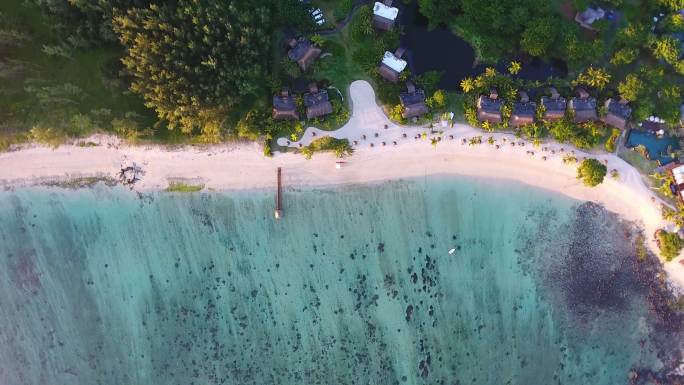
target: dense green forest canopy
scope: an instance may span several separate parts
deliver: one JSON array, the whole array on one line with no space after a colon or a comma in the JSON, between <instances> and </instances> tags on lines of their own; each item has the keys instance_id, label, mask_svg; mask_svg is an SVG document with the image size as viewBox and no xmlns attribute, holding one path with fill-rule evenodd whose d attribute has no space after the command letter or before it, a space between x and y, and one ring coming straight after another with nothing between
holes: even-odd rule
<instances>
[{"instance_id":1,"label":"dense green forest canopy","mask_svg":"<svg viewBox=\"0 0 684 385\"><path fill-rule=\"evenodd\" d=\"M272 26L271 11L268 0L234 0L229 2L180 0L174 3L154 4L146 8L131 8L124 14L114 16L114 29L127 53L123 60L127 70L135 77L130 89L144 96L147 106L156 110L160 119L167 121L172 129L178 127L185 133L200 128L217 131L228 110L237 105L249 95L259 95L259 88L267 73L268 66L263 59L269 55Z\"/></svg>"},{"instance_id":2,"label":"dense green forest canopy","mask_svg":"<svg viewBox=\"0 0 684 385\"><path fill-rule=\"evenodd\" d=\"M524 53L538 57L556 56L565 57L571 62L577 62L588 56L595 57L600 54L601 46L600 42L589 42L582 40L579 28L574 22L562 18L552 2L545 0L418 0L420 12L428 18L430 26L445 25L454 29L473 45L482 60L493 61L512 54Z\"/></svg>"},{"instance_id":3,"label":"dense green forest canopy","mask_svg":"<svg viewBox=\"0 0 684 385\"><path fill-rule=\"evenodd\" d=\"M160 138L169 136L166 132L210 142L221 140L254 104L266 104L271 91L269 84L274 48L281 39L277 32L286 24L296 31L309 32L313 24L304 4L296 0L184 0L170 1L148 0L8 0L0 5L0 78L5 80L0 85L0 147L20 137L58 144L66 136L81 136L98 129L115 131L130 139L151 133Z\"/></svg>"}]
</instances>

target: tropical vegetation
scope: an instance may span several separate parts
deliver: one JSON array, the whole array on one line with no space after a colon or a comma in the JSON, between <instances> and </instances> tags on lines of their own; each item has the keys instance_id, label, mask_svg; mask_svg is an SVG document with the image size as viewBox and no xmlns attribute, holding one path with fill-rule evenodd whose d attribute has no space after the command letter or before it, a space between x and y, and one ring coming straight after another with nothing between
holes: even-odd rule
<instances>
[{"instance_id":1,"label":"tropical vegetation","mask_svg":"<svg viewBox=\"0 0 684 385\"><path fill-rule=\"evenodd\" d=\"M314 140L307 146L303 147L301 151L307 159L310 159L314 153L321 152L333 152L338 159L353 154L353 149L347 139L338 139L330 136L326 136Z\"/></svg>"},{"instance_id":2,"label":"tropical vegetation","mask_svg":"<svg viewBox=\"0 0 684 385\"><path fill-rule=\"evenodd\" d=\"M662 230L657 232L656 237L657 242L659 247L661 256L669 261L678 256L684 246L684 240L681 239L678 234L665 231Z\"/></svg>"},{"instance_id":3,"label":"tropical vegetation","mask_svg":"<svg viewBox=\"0 0 684 385\"><path fill-rule=\"evenodd\" d=\"M582 161L577 169L577 179L580 179L585 185L589 187L593 187L597 186L602 183L607 173L607 167L602 163L596 159L590 158Z\"/></svg>"}]
</instances>

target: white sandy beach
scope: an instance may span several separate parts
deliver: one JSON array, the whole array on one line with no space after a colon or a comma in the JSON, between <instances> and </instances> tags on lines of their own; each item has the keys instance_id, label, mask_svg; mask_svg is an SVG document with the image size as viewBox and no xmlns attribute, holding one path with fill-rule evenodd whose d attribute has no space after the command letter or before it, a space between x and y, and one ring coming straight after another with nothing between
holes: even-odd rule
<instances>
[{"instance_id":1,"label":"white sandy beach","mask_svg":"<svg viewBox=\"0 0 684 385\"><path fill-rule=\"evenodd\" d=\"M201 182L207 189L224 190L275 187L275 169L282 166L285 185L294 187L372 182L437 174L453 174L513 180L566 195L579 200L596 202L628 219L643 226L651 248L657 252L652 236L655 230L664 226L660 213L660 200L644 183L639 172L614 155L587 155L568 146L553 143L543 144L548 151L533 146L508 134L490 134L459 123L452 128L434 128L445 132L433 135L443 138L436 147L429 140L413 138L430 129L419 127L400 127L391 123L376 104L373 90L367 82L353 82L350 92L353 104L353 115L348 124L332 133L309 128L304 136L303 144L324 134L359 142L354 153L339 170L335 168L336 159L330 154L316 154L311 161L294 153L277 154L272 158L265 157L257 144L234 144L205 147L185 147L172 149L159 146L128 146L111 137L97 136L87 139L101 145L93 147L66 145L55 149L33 145L17 151L0 153L0 185L11 186L36 183L48 179L66 179L85 176L117 176L122 164L138 163L146 173L135 186L135 190L159 190L167 188L170 181L185 179ZM562 164L563 155L573 150L577 158L594 157L607 162L608 170L617 169L620 175L618 180L607 177L603 185L589 189L576 179L576 166ZM680 264L681 257L665 265L670 280L684 288L684 265ZM462 139L482 135L483 144L472 146L462 143ZM493 136L500 148L486 143L489 136ZM286 145L286 139L280 139L279 143Z\"/></svg>"}]
</instances>

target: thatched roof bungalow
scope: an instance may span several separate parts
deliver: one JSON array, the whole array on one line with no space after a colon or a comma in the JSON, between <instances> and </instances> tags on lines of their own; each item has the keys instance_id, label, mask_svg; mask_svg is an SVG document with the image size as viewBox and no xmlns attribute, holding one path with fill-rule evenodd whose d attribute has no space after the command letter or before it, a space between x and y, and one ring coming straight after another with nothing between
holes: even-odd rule
<instances>
[{"instance_id":1,"label":"thatched roof bungalow","mask_svg":"<svg viewBox=\"0 0 684 385\"><path fill-rule=\"evenodd\" d=\"M291 39L287 42L291 49L288 52L288 57L293 61L297 63L302 71L306 71L322 53L321 49L314 46L308 39L302 37L298 39Z\"/></svg>"},{"instance_id":2,"label":"thatched roof bungalow","mask_svg":"<svg viewBox=\"0 0 684 385\"><path fill-rule=\"evenodd\" d=\"M280 94L273 97L273 111L272 115L274 119L279 120L295 120L299 119L296 106L296 101L294 96L290 95L287 89L283 89L283 90Z\"/></svg>"},{"instance_id":3,"label":"thatched roof bungalow","mask_svg":"<svg viewBox=\"0 0 684 385\"><path fill-rule=\"evenodd\" d=\"M392 7L393 0L385 0L382 2L375 2L373 9L373 20L372 18L373 25L376 29L384 31L388 31L393 28L399 11L397 7Z\"/></svg>"},{"instance_id":4,"label":"thatched roof bungalow","mask_svg":"<svg viewBox=\"0 0 684 385\"><path fill-rule=\"evenodd\" d=\"M400 99L401 105L405 108L401 115L405 118L411 118L426 114L430 111L429 110L425 103L425 92L421 89L416 89L414 85L409 81L407 84L407 92L400 93Z\"/></svg>"},{"instance_id":5,"label":"thatched roof bungalow","mask_svg":"<svg viewBox=\"0 0 684 385\"><path fill-rule=\"evenodd\" d=\"M309 92L304 94L304 103L306 110L307 118L312 119L324 116L333 112L333 109L326 90L319 90L315 83L312 83L309 87Z\"/></svg>"},{"instance_id":6,"label":"thatched roof bungalow","mask_svg":"<svg viewBox=\"0 0 684 385\"><path fill-rule=\"evenodd\" d=\"M404 52L403 48L398 48L394 54L390 52L386 51L382 59L379 69L379 74L385 79L391 82L395 83L399 80L399 76L402 71L406 68L407 64L406 60L401 59Z\"/></svg>"},{"instance_id":7,"label":"thatched roof bungalow","mask_svg":"<svg viewBox=\"0 0 684 385\"><path fill-rule=\"evenodd\" d=\"M597 110L597 103L596 98L592 97L582 88L578 88L576 97L571 98L567 108L574 113L574 123L580 123L590 121L595 121L598 119Z\"/></svg>"},{"instance_id":8,"label":"thatched roof bungalow","mask_svg":"<svg viewBox=\"0 0 684 385\"><path fill-rule=\"evenodd\" d=\"M527 93L521 90L520 95L520 100L513 103L513 106L510 121L510 125L514 127L519 127L530 124L533 124L534 122L536 111L536 103L530 102Z\"/></svg>"},{"instance_id":9,"label":"thatched roof bungalow","mask_svg":"<svg viewBox=\"0 0 684 385\"><path fill-rule=\"evenodd\" d=\"M628 101L623 98L622 97L619 101L612 98L606 100L605 105L607 112L606 116L602 118L602 121L608 125L612 126L619 129L624 130L626 127L630 117L631 117L632 109L628 105Z\"/></svg>"},{"instance_id":10,"label":"thatched roof bungalow","mask_svg":"<svg viewBox=\"0 0 684 385\"><path fill-rule=\"evenodd\" d=\"M550 90L550 96L542 96L541 100L541 104L544 108L543 119L547 121L553 121L562 119L565 115L567 107L567 100L559 94L557 90L553 86Z\"/></svg>"},{"instance_id":11,"label":"thatched roof bungalow","mask_svg":"<svg viewBox=\"0 0 684 385\"><path fill-rule=\"evenodd\" d=\"M492 123L500 123L502 119L501 111L504 103L502 99L499 99L497 90L492 89L489 95L481 95L477 101L477 118L482 122L486 121Z\"/></svg>"}]
</instances>

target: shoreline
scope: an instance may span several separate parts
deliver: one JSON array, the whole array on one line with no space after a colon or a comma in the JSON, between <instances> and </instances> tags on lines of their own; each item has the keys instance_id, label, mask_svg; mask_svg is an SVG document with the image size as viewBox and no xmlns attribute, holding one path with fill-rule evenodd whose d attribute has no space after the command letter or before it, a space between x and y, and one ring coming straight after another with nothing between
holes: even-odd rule
<instances>
[{"instance_id":1,"label":"shoreline","mask_svg":"<svg viewBox=\"0 0 684 385\"><path fill-rule=\"evenodd\" d=\"M340 169L334 168L338 160L330 153L314 154L313 159L307 160L301 154L277 153L271 158L263 156L260 146L254 143L216 145L204 147L187 146L168 148L156 145L125 145L120 139L105 135L97 135L84 140L99 144L91 147L65 145L55 149L37 145L0 154L0 187L8 188L35 185L48 181L55 182L94 177L116 177L122 165L135 163L146 172L134 187L135 192L158 191L166 189L171 181L185 180L203 184L205 190L224 191L255 189L276 189L276 167L283 168L283 183L285 187L320 187L379 182L432 175L457 175L515 181L578 200L598 203L642 228L650 250L659 255L653 236L656 229L666 226L660 215L661 201L645 183L637 170L613 154L588 154L568 146L549 141L537 147L510 134L484 132L463 124L455 124L453 128L434 128L444 131L437 146L431 145L430 139L413 139L429 129L422 127L400 127L390 122L376 104L373 91L368 83L359 81L352 84L353 115L348 123L338 131L328 132L309 127L302 138L302 145L324 135L359 141L354 154L346 159ZM562 163L563 156L572 151L579 161L584 157L591 157L607 163L609 172L603 184L593 188L586 187L576 179L576 166ZM669 277L680 289L684 288L684 267L680 263L681 257L663 265ZM463 139L481 135L483 143L475 145L463 144ZM619 171L619 181L609 177L612 169ZM494 138L495 144L487 144L488 137Z\"/></svg>"}]
</instances>

